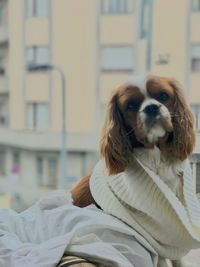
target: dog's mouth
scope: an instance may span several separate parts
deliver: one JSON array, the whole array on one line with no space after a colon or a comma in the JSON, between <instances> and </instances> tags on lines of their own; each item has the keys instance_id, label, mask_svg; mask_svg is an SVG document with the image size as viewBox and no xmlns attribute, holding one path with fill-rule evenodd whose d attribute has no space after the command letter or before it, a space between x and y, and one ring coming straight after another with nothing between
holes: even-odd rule
<instances>
[{"instance_id":1,"label":"dog's mouth","mask_svg":"<svg viewBox=\"0 0 200 267\"><path fill-rule=\"evenodd\" d=\"M161 115L160 113L158 114L154 117L152 116L153 117L147 116L146 116L145 120L145 124L150 127L161 122L163 119L162 113Z\"/></svg>"},{"instance_id":2,"label":"dog's mouth","mask_svg":"<svg viewBox=\"0 0 200 267\"><path fill-rule=\"evenodd\" d=\"M153 129L154 128L158 128L159 126L163 128L166 132L171 132L173 129L173 127L170 115L168 114L162 114L162 112L161 112L156 115L157 116L152 117L146 116L144 120L143 118L143 126L147 132Z\"/></svg>"},{"instance_id":3,"label":"dog's mouth","mask_svg":"<svg viewBox=\"0 0 200 267\"><path fill-rule=\"evenodd\" d=\"M126 131L130 133L130 137L131 143L133 147L140 147L153 148L154 146L158 146L158 147L162 144L170 142L173 138L173 126L169 112L158 112L156 116L144 116L142 112L138 114L136 123L135 125L128 124L130 125L126 127Z\"/></svg>"},{"instance_id":4,"label":"dog's mouth","mask_svg":"<svg viewBox=\"0 0 200 267\"><path fill-rule=\"evenodd\" d=\"M142 147L149 148L149 149L154 147L155 146L160 147L161 145L162 144L167 143L171 143L173 140L173 132L166 132L164 136L163 137L159 137L153 140L148 140L147 138L141 139L142 138L137 138L138 144L141 144L139 145L137 146L140 147L138 146Z\"/></svg>"},{"instance_id":5,"label":"dog's mouth","mask_svg":"<svg viewBox=\"0 0 200 267\"><path fill-rule=\"evenodd\" d=\"M166 120L166 118L161 117L163 116L158 115L157 118L151 119L152 120L147 119L143 125L143 129L137 133L136 137L138 141L142 143L144 146L145 147L150 148L161 143L170 142L173 138L173 127L171 121L172 120Z\"/></svg>"}]
</instances>

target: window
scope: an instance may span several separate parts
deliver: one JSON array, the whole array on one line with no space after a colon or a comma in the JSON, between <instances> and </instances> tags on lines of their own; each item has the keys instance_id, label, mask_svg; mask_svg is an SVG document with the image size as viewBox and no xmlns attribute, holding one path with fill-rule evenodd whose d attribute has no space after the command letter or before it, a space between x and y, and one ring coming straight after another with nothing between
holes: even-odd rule
<instances>
[{"instance_id":1,"label":"window","mask_svg":"<svg viewBox=\"0 0 200 267\"><path fill-rule=\"evenodd\" d=\"M58 171L58 164L57 159L52 157L53 158L48 158L48 185L49 186L53 188L56 188L58 179L57 175Z\"/></svg>"},{"instance_id":2,"label":"window","mask_svg":"<svg viewBox=\"0 0 200 267\"><path fill-rule=\"evenodd\" d=\"M0 2L0 24L6 24L7 22L7 9L8 5L7 1L4 0Z\"/></svg>"},{"instance_id":3,"label":"window","mask_svg":"<svg viewBox=\"0 0 200 267\"><path fill-rule=\"evenodd\" d=\"M43 185L44 175L44 165L43 167L44 162L43 158L39 156L39 157L36 158L36 166L37 178L38 184L39 186Z\"/></svg>"},{"instance_id":4,"label":"window","mask_svg":"<svg viewBox=\"0 0 200 267\"><path fill-rule=\"evenodd\" d=\"M200 193L200 162L197 162L196 165L196 193Z\"/></svg>"},{"instance_id":5,"label":"window","mask_svg":"<svg viewBox=\"0 0 200 267\"><path fill-rule=\"evenodd\" d=\"M1 45L0 46L0 75L6 74L5 73L6 67L8 59L8 48L3 44Z\"/></svg>"},{"instance_id":6,"label":"window","mask_svg":"<svg viewBox=\"0 0 200 267\"><path fill-rule=\"evenodd\" d=\"M4 149L0 148L0 174L1 176L5 176L6 172L5 165L6 167L6 154Z\"/></svg>"},{"instance_id":7,"label":"window","mask_svg":"<svg viewBox=\"0 0 200 267\"><path fill-rule=\"evenodd\" d=\"M38 155L36 158L36 168L38 185L40 186L44 186L54 188L54 190L57 186L58 178L58 163L57 156L53 155L49 156L45 156L45 154L41 155Z\"/></svg>"},{"instance_id":8,"label":"window","mask_svg":"<svg viewBox=\"0 0 200 267\"><path fill-rule=\"evenodd\" d=\"M200 72L200 44L198 45L192 45L191 52L191 70L194 72Z\"/></svg>"},{"instance_id":9,"label":"window","mask_svg":"<svg viewBox=\"0 0 200 267\"><path fill-rule=\"evenodd\" d=\"M2 56L0 52L0 75L4 75L5 73L5 56Z\"/></svg>"},{"instance_id":10,"label":"window","mask_svg":"<svg viewBox=\"0 0 200 267\"><path fill-rule=\"evenodd\" d=\"M200 105L193 105L192 108L193 113L195 117L196 126L196 130L199 131L200 129Z\"/></svg>"},{"instance_id":11,"label":"window","mask_svg":"<svg viewBox=\"0 0 200 267\"><path fill-rule=\"evenodd\" d=\"M8 96L6 93L5 95L3 94L1 95L0 96L0 127L8 127L8 120L9 116L8 107Z\"/></svg>"},{"instance_id":12,"label":"window","mask_svg":"<svg viewBox=\"0 0 200 267\"><path fill-rule=\"evenodd\" d=\"M121 14L132 13L133 11L133 5L134 0L101 0L101 13L106 14Z\"/></svg>"},{"instance_id":13,"label":"window","mask_svg":"<svg viewBox=\"0 0 200 267\"><path fill-rule=\"evenodd\" d=\"M13 154L13 161L11 170L11 174L17 176L20 174L20 153L17 151L16 150Z\"/></svg>"},{"instance_id":14,"label":"window","mask_svg":"<svg viewBox=\"0 0 200 267\"><path fill-rule=\"evenodd\" d=\"M49 62L49 48L47 47L40 47L34 46L32 47L28 47L26 50L26 63L27 65L34 64L48 64Z\"/></svg>"},{"instance_id":15,"label":"window","mask_svg":"<svg viewBox=\"0 0 200 267\"><path fill-rule=\"evenodd\" d=\"M28 103L27 106L27 127L30 129L44 130L48 128L49 126L49 108L48 104L44 103Z\"/></svg>"},{"instance_id":16,"label":"window","mask_svg":"<svg viewBox=\"0 0 200 267\"><path fill-rule=\"evenodd\" d=\"M47 17L49 14L49 0L26 0L26 13L27 17Z\"/></svg>"},{"instance_id":17,"label":"window","mask_svg":"<svg viewBox=\"0 0 200 267\"><path fill-rule=\"evenodd\" d=\"M196 11L199 12L200 12L200 0L192 0L192 10L196 12Z\"/></svg>"},{"instance_id":18,"label":"window","mask_svg":"<svg viewBox=\"0 0 200 267\"><path fill-rule=\"evenodd\" d=\"M102 47L101 52L101 67L103 71L133 71L135 66L135 62L134 47L132 46L110 46L106 47Z\"/></svg>"},{"instance_id":19,"label":"window","mask_svg":"<svg viewBox=\"0 0 200 267\"><path fill-rule=\"evenodd\" d=\"M150 20L151 5L151 1L147 0L142 0L141 3L141 7L140 24L140 38L145 38L147 36Z\"/></svg>"}]
</instances>

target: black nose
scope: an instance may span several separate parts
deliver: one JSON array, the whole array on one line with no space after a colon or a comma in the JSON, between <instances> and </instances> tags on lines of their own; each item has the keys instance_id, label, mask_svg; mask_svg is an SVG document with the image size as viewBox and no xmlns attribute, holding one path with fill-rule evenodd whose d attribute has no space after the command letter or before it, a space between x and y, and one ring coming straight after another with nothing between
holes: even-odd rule
<instances>
[{"instance_id":1,"label":"black nose","mask_svg":"<svg viewBox=\"0 0 200 267\"><path fill-rule=\"evenodd\" d=\"M146 106L144 110L144 111L148 116L153 117L157 116L159 112L159 106L155 104L151 104L151 105Z\"/></svg>"}]
</instances>

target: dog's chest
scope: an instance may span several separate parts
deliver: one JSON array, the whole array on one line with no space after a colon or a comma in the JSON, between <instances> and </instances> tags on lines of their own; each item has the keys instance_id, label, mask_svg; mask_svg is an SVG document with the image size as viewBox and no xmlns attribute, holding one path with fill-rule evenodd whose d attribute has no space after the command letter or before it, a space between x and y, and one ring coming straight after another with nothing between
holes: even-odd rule
<instances>
[{"instance_id":1,"label":"dog's chest","mask_svg":"<svg viewBox=\"0 0 200 267\"><path fill-rule=\"evenodd\" d=\"M181 184L182 170L180 165L176 163L171 164L166 162L163 162L161 161L159 166L157 168L157 173L162 180L166 183L173 192L177 195L179 194L179 192Z\"/></svg>"},{"instance_id":2,"label":"dog's chest","mask_svg":"<svg viewBox=\"0 0 200 267\"><path fill-rule=\"evenodd\" d=\"M181 178L183 174L183 163L180 161L176 160L173 161L162 156L159 149L156 147L152 149L140 148L135 150L135 153L141 162L159 176L162 181L166 183L171 190L177 195L179 192L181 184Z\"/></svg>"}]
</instances>

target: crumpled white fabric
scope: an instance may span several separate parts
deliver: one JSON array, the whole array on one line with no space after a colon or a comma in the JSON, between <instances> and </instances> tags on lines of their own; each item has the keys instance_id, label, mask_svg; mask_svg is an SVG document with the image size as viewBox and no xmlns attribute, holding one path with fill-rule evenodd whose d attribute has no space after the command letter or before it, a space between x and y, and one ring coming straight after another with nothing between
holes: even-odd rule
<instances>
[{"instance_id":1,"label":"crumpled white fabric","mask_svg":"<svg viewBox=\"0 0 200 267\"><path fill-rule=\"evenodd\" d=\"M128 226L119 220L107 214L93 206L85 208L79 208L74 206L69 203L67 194L63 189L52 193L48 196L43 198L30 208L19 214L10 209L4 209L0 210L0 267L52 267L57 265L64 252L70 255L77 255L98 263L102 266L123 267L157 267L158 256L151 246L136 232Z\"/></svg>"}]
</instances>

